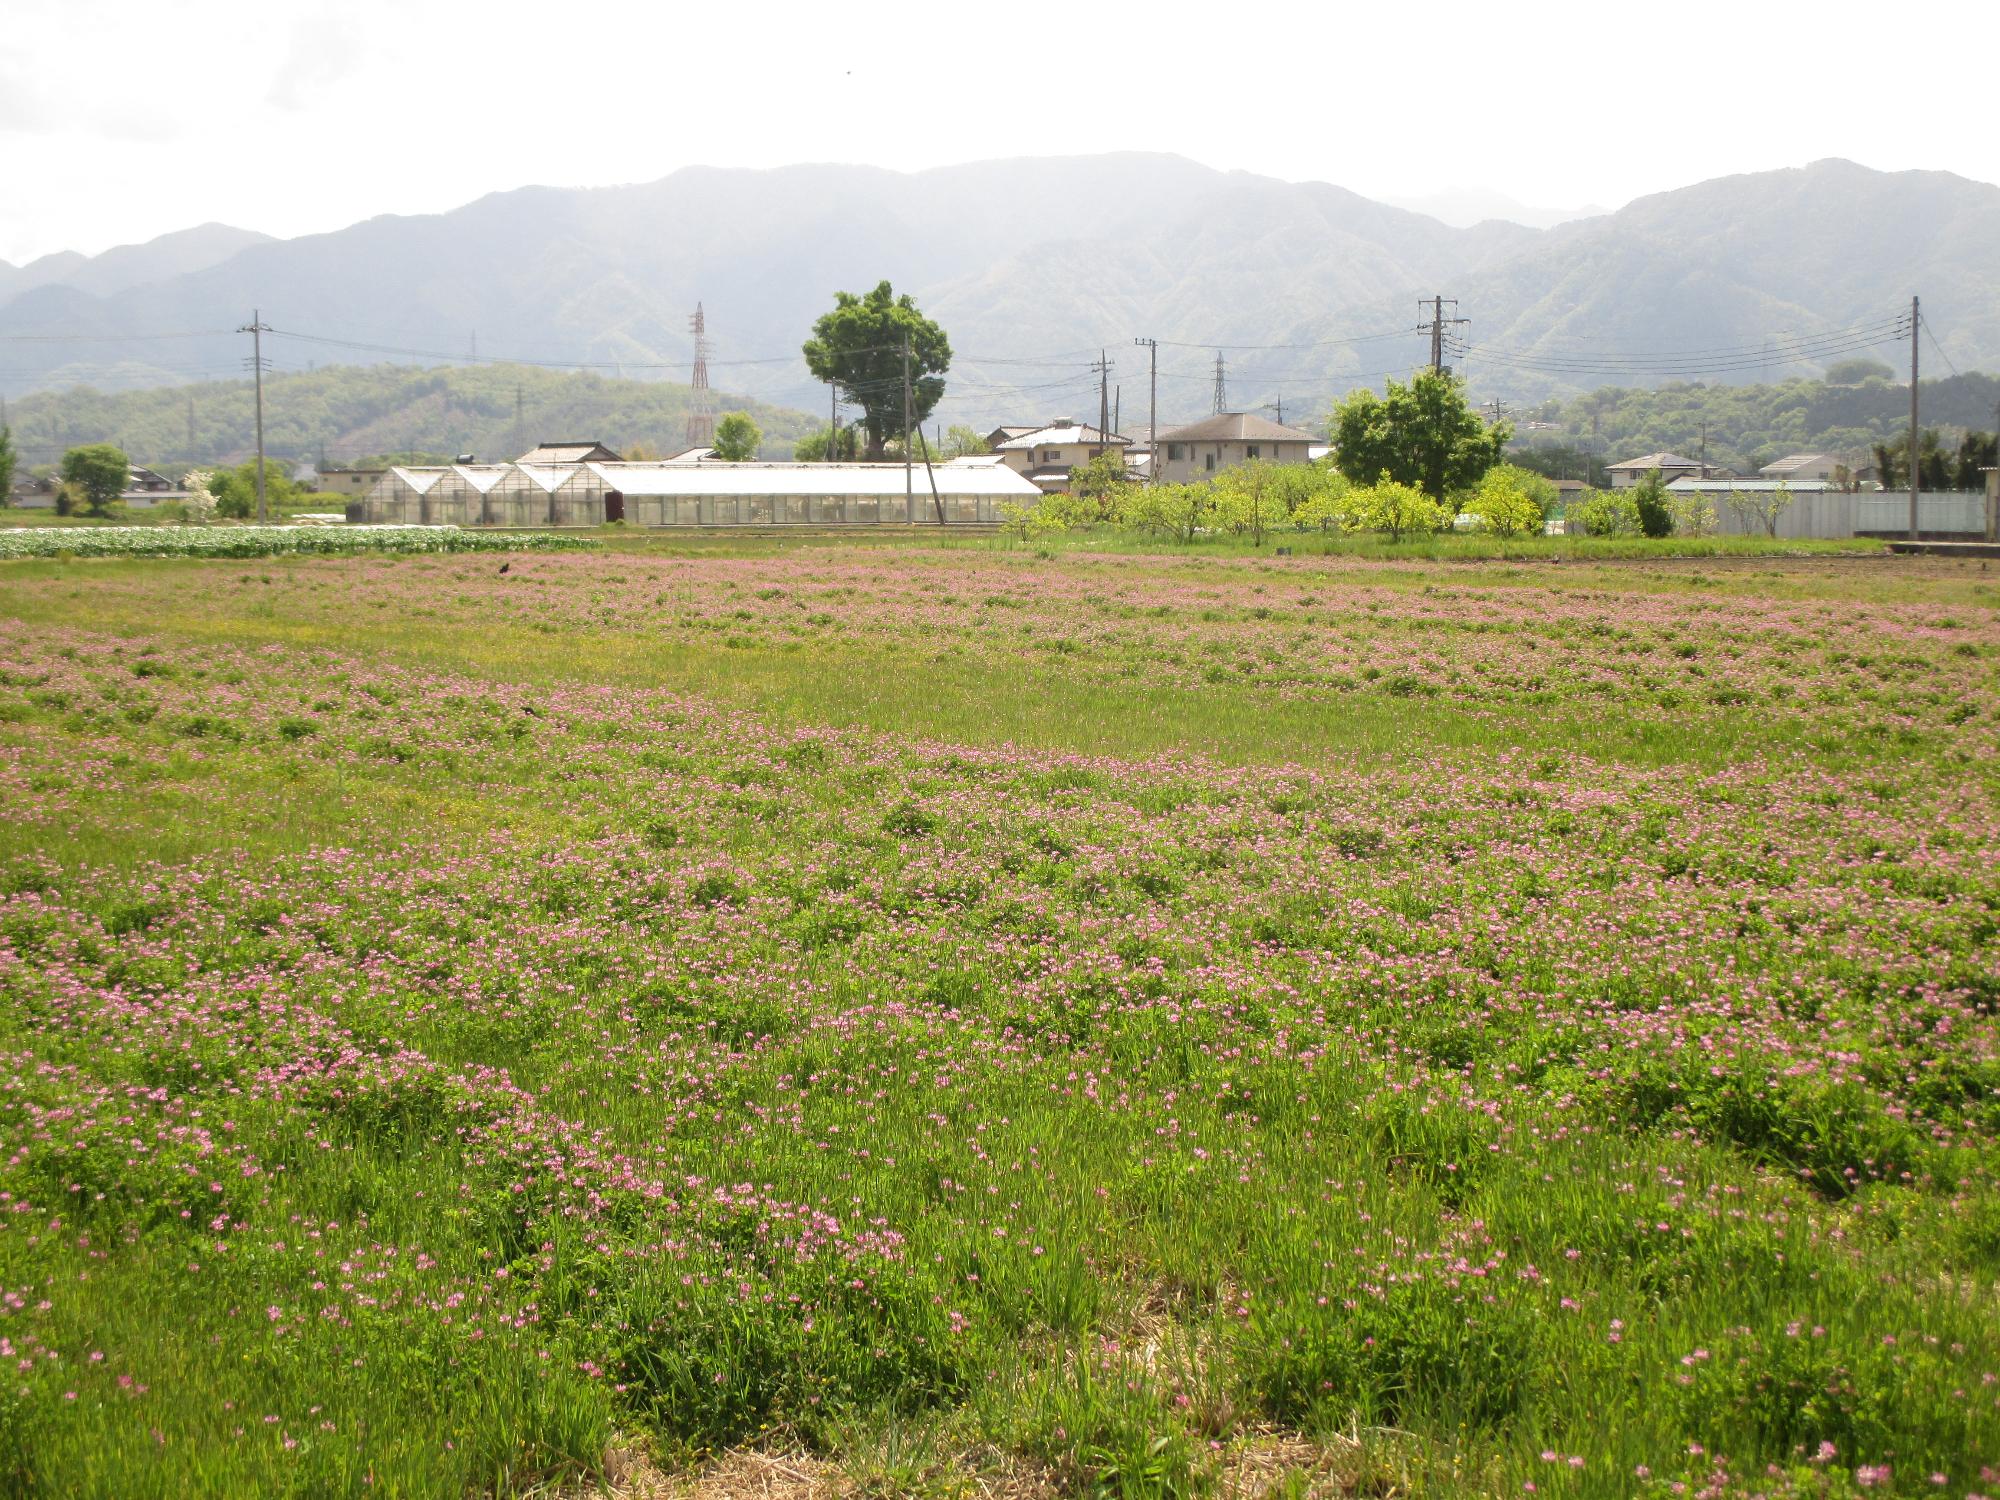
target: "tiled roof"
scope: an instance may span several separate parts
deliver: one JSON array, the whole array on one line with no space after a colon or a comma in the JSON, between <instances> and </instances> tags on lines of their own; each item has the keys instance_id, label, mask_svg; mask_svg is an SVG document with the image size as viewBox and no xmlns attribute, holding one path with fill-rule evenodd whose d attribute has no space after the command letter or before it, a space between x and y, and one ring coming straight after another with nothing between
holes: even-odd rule
<instances>
[{"instance_id":1,"label":"tiled roof","mask_svg":"<svg viewBox=\"0 0 2000 1500\"><path fill-rule=\"evenodd\" d=\"M1190 425L1165 431L1158 435L1161 442L1209 442L1228 441L1281 442L1315 444L1323 441L1316 435L1276 423L1259 415L1248 413L1222 413Z\"/></svg>"}]
</instances>

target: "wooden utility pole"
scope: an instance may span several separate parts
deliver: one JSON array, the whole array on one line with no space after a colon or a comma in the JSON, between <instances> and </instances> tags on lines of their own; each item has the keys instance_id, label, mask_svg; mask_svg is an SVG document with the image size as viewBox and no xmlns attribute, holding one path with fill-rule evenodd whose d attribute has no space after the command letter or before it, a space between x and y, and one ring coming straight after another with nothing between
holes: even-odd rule
<instances>
[{"instance_id":1,"label":"wooden utility pole","mask_svg":"<svg viewBox=\"0 0 2000 1500\"><path fill-rule=\"evenodd\" d=\"M912 398L910 376L910 343L907 331L902 338L903 445L905 458L906 484L906 501L905 518L907 523L913 498L913 479L911 449Z\"/></svg>"},{"instance_id":2,"label":"wooden utility pole","mask_svg":"<svg viewBox=\"0 0 2000 1500\"><path fill-rule=\"evenodd\" d=\"M938 523L942 529L946 522L946 517L942 506L929 451L929 444L925 443L925 461L927 476L933 499L934 509ZM918 438L922 441L922 435L919 427Z\"/></svg>"},{"instance_id":3,"label":"wooden utility pole","mask_svg":"<svg viewBox=\"0 0 2000 1500\"><path fill-rule=\"evenodd\" d=\"M1093 446L1092 457L1103 454L1109 434L1110 414L1108 376L1111 368L1106 350L1100 349L1100 358L1093 367L1100 377L1100 413L1098 426L1099 440Z\"/></svg>"},{"instance_id":4,"label":"wooden utility pole","mask_svg":"<svg viewBox=\"0 0 2000 1500\"><path fill-rule=\"evenodd\" d=\"M1149 458L1147 484L1157 483L1161 461L1158 440L1157 419L1157 340L1152 338L1134 338L1135 345L1147 347L1149 351Z\"/></svg>"},{"instance_id":5,"label":"wooden utility pole","mask_svg":"<svg viewBox=\"0 0 2000 1500\"><path fill-rule=\"evenodd\" d=\"M824 461L830 462L835 461L838 455L837 385L829 379L830 412L829 423L829 438Z\"/></svg>"},{"instance_id":6,"label":"wooden utility pole","mask_svg":"<svg viewBox=\"0 0 2000 1500\"><path fill-rule=\"evenodd\" d=\"M1919 541L1919 499L1920 477L1919 446L1919 383L1920 305L1919 298L1913 295L1910 334L1912 342L1910 392L1910 413L1907 456L1909 472L1909 513L1908 534L1911 541Z\"/></svg>"},{"instance_id":7,"label":"wooden utility pole","mask_svg":"<svg viewBox=\"0 0 2000 1500\"><path fill-rule=\"evenodd\" d=\"M261 323L260 310L253 309L253 322L237 331L251 333L253 337L253 366L255 381L256 485L258 523L260 526L268 524L262 385L264 362L261 355L261 333L270 330Z\"/></svg>"}]
</instances>

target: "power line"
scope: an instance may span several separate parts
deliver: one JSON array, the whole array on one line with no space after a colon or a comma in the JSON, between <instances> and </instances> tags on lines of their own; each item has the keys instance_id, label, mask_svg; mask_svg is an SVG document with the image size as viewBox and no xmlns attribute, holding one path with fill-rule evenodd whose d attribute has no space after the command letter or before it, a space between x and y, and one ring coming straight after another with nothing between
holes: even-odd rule
<instances>
[{"instance_id":1,"label":"power line","mask_svg":"<svg viewBox=\"0 0 2000 1500\"><path fill-rule=\"evenodd\" d=\"M1959 374L1955 364L1936 339L1927 317L1923 317L1920 322L1926 336L1930 338L1934 351L1943 359L1954 376Z\"/></svg>"},{"instance_id":2,"label":"power line","mask_svg":"<svg viewBox=\"0 0 2000 1500\"><path fill-rule=\"evenodd\" d=\"M1401 339L1409 336L1408 330L1398 330L1393 332L1359 335L1349 337L1303 342L1252 344L1180 341L1163 339L1157 341L1163 347L1197 349L1230 352L1283 350L1295 350L1342 346L1391 339Z\"/></svg>"}]
</instances>

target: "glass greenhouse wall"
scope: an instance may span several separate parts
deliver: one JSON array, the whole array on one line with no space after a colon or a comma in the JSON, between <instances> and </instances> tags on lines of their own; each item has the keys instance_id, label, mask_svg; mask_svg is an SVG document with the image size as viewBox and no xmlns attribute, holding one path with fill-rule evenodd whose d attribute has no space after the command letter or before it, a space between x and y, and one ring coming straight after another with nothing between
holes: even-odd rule
<instances>
[{"instance_id":1,"label":"glass greenhouse wall","mask_svg":"<svg viewBox=\"0 0 2000 1500\"><path fill-rule=\"evenodd\" d=\"M934 471L939 493L933 497L930 477L917 470L914 491L905 493L903 471L895 465L729 464L683 463L587 465L500 465L390 470L350 512L351 519L376 524L447 524L468 527L595 527L614 519L641 528L918 526L945 525L995 525L1008 504L1035 504L1041 493L1005 467L960 468L942 464Z\"/></svg>"}]
</instances>

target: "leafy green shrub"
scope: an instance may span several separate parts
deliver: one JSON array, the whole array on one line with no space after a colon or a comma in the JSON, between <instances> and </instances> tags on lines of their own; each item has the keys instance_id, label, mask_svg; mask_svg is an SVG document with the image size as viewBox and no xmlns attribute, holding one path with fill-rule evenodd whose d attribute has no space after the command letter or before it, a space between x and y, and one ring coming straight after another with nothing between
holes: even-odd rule
<instances>
[{"instance_id":1,"label":"leafy green shrub","mask_svg":"<svg viewBox=\"0 0 2000 1500\"><path fill-rule=\"evenodd\" d=\"M937 816L913 801L905 800L894 807L884 816L881 826L885 831L902 838L917 838L934 831L940 825Z\"/></svg>"}]
</instances>

